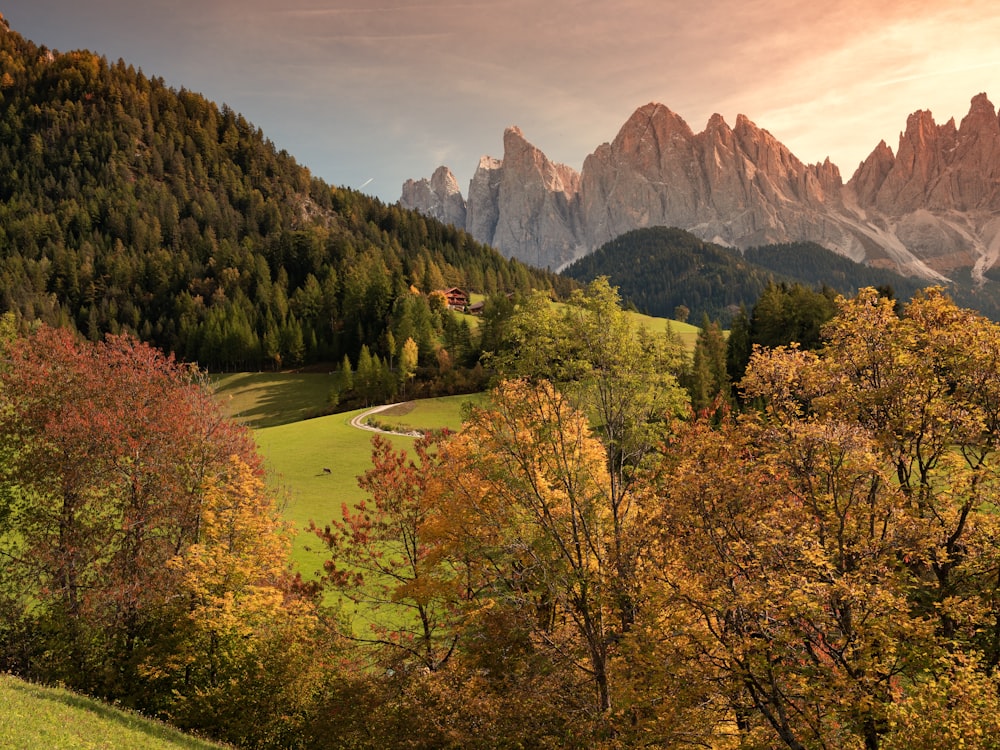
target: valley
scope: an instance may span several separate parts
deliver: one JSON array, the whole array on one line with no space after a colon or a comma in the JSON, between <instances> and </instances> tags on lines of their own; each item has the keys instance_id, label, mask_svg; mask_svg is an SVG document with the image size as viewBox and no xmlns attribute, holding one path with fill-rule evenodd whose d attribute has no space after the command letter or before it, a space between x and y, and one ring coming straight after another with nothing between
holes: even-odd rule
<instances>
[{"instance_id":1,"label":"valley","mask_svg":"<svg viewBox=\"0 0 1000 750\"><path fill-rule=\"evenodd\" d=\"M576 171L551 160L515 126L505 130L503 158L482 157L465 198L447 167L407 185L395 204L319 179L232 107L87 50L60 52L23 38L0 17L0 335L0 746L205 748L198 735L252 750L467 748L892 750L993 749L1000 732L1000 277L1000 118L984 93L958 125L915 111L894 150L881 142L846 183L831 161L808 165L742 114L732 127L716 114L699 134L663 104L644 105ZM395 18L398 8L356 8L337 20ZM292 14L317 25L330 14L317 10ZM146 715L193 734L177 736Z\"/></svg>"}]
</instances>

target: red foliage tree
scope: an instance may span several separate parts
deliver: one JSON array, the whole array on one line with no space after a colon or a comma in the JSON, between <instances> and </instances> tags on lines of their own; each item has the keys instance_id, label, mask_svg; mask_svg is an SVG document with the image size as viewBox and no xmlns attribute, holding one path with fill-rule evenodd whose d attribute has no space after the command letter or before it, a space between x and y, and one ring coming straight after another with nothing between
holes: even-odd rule
<instances>
[{"instance_id":1,"label":"red foliage tree","mask_svg":"<svg viewBox=\"0 0 1000 750\"><path fill-rule=\"evenodd\" d=\"M52 673L36 676L61 679L74 686L120 696L143 654L169 627L168 611L176 605L177 577L165 563L199 538L205 482L226 469L233 455L259 472L260 465L248 432L224 419L196 371L127 336L115 336L95 345L80 341L67 331L42 327L30 336L10 343L0 373L0 482L3 504L0 514L0 555L4 560L3 591L8 601L17 600L44 634L35 646L51 654L45 661Z\"/></svg>"}]
</instances>

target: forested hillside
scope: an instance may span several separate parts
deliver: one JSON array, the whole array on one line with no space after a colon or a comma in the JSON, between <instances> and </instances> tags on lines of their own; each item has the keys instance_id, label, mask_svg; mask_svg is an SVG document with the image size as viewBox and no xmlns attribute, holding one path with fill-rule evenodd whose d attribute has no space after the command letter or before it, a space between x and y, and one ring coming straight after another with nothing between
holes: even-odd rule
<instances>
[{"instance_id":1,"label":"forested hillside","mask_svg":"<svg viewBox=\"0 0 1000 750\"><path fill-rule=\"evenodd\" d=\"M630 232L611 241L594 253L579 260L564 271L565 275L585 282L605 274L619 288L624 299L648 314L671 318L679 305L687 306L696 322L704 315L728 325L741 306L751 307L770 282L798 283L816 287L825 286L849 297L865 286L891 288L899 299L905 300L927 285L926 280L904 277L890 271L859 264L813 243L792 243L751 248L744 252L706 242L683 230L665 227L653 227ZM968 285L950 285L948 291L956 300L993 318L1000 317L995 282L976 290Z\"/></svg>"},{"instance_id":2,"label":"forested hillside","mask_svg":"<svg viewBox=\"0 0 1000 750\"><path fill-rule=\"evenodd\" d=\"M565 275L578 280L590 280L603 275L608 276L612 284L619 287L623 299L647 314L672 318L678 305L687 306L696 322L704 315L727 322L742 304L752 305L774 275L742 259L738 251L708 243L681 229L661 227L626 232L593 253L580 259L563 271Z\"/></svg>"},{"instance_id":3,"label":"forested hillside","mask_svg":"<svg viewBox=\"0 0 1000 750\"><path fill-rule=\"evenodd\" d=\"M21 37L0 20L0 279L0 305L24 319L75 327L95 341L105 333L132 332L157 346L216 369L276 367L359 356L362 345L388 357L385 332L431 319L400 299L454 284L486 294L567 285L565 280L507 261L463 232L352 191L328 186L267 140L263 133L240 115L193 92L172 89L121 61L114 63L87 51L56 54Z\"/></svg>"}]
</instances>

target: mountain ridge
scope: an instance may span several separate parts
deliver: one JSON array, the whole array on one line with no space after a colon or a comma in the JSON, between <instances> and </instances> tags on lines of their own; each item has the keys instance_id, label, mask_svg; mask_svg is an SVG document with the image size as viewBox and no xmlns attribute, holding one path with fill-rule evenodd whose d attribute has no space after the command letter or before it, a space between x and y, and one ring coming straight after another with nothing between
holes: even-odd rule
<instances>
[{"instance_id":1,"label":"mountain ridge","mask_svg":"<svg viewBox=\"0 0 1000 750\"><path fill-rule=\"evenodd\" d=\"M910 114L895 152L883 139L845 183L839 168L829 160L806 165L772 135L741 113L732 127L716 113L699 134L666 106L653 101L636 109L612 141L599 145L584 161L581 171L552 162L515 127L504 132L504 158L484 156L467 192L467 232L505 254L541 267L562 268L626 231L657 225L680 227L705 240L740 248L772 243L812 241L856 261L937 282L966 274L979 283L1000 258L1000 122L985 92L972 98L969 112L957 126L953 118L938 126L927 109ZM445 220L430 202L418 199L414 188L427 181L409 180L400 205Z\"/></svg>"},{"instance_id":2,"label":"mountain ridge","mask_svg":"<svg viewBox=\"0 0 1000 750\"><path fill-rule=\"evenodd\" d=\"M902 277L889 270L865 267L811 242L793 243L748 248L743 252L702 240L680 228L650 227L625 233L567 267L562 273L584 284L603 275L618 289L623 299L644 313L659 317L673 317L679 305L688 308L691 321L700 321L704 315L728 327L741 308L751 309L769 283L796 283L807 287L826 288L849 297L864 287L892 288L894 297L905 302L923 285L917 279ZM979 300L990 304L984 314L995 316L997 311L991 300Z\"/></svg>"}]
</instances>

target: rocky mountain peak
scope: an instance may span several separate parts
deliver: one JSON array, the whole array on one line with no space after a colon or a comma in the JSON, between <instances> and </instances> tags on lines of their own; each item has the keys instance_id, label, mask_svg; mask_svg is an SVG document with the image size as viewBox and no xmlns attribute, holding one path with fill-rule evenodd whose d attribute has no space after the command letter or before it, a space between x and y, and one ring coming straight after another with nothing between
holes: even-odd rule
<instances>
[{"instance_id":1,"label":"rocky mountain peak","mask_svg":"<svg viewBox=\"0 0 1000 750\"><path fill-rule=\"evenodd\" d=\"M407 180L403 185L400 205L404 208L415 209L433 218L461 227L465 227L467 216L466 204L456 178L449 168L442 166L435 171L430 180L422 179L417 181Z\"/></svg>"},{"instance_id":2,"label":"rocky mountain peak","mask_svg":"<svg viewBox=\"0 0 1000 750\"><path fill-rule=\"evenodd\" d=\"M579 186L579 175L570 167L550 161L546 155L526 139L520 128L513 126L506 129L504 135L504 154L502 162L505 180L521 185L538 183L546 190L562 193L568 197L573 197Z\"/></svg>"},{"instance_id":3,"label":"rocky mountain peak","mask_svg":"<svg viewBox=\"0 0 1000 750\"><path fill-rule=\"evenodd\" d=\"M674 147L678 142L683 143L689 142L694 135L687 123L678 115L662 104L649 103L635 111L622 127L610 146L613 151L636 164L654 165L661 163L663 153Z\"/></svg>"},{"instance_id":4,"label":"rocky mountain peak","mask_svg":"<svg viewBox=\"0 0 1000 750\"><path fill-rule=\"evenodd\" d=\"M505 160L510 152L515 152L535 149L527 140L524 135L522 129L515 125L506 128L503 135L504 153Z\"/></svg>"},{"instance_id":5,"label":"rocky mountain peak","mask_svg":"<svg viewBox=\"0 0 1000 750\"><path fill-rule=\"evenodd\" d=\"M846 186L832 161L806 165L767 131L740 113L731 129L722 116L714 113L701 133L695 134L681 117L662 104L651 102L634 111L611 142L603 144L585 159L581 172L551 161L516 126L505 130L503 160L484 156L470 183L465 227L478 239L536 266L558 268L629 230L656 225L677 226L710 241L742 247L777 242L812 240L849 257L940 280L958 268L972 268L979 275L1000 260L1000 118L985 93L973 97L968 114L957 127L953 118L938 126L930 112L922 109L909 116L895 152L883 140L859 166ZM418 207L422 200L433 210L454 189L444 172L437 180L404 184L404 205Z\"/></svg>"},{"instance_id":6,"label":"rocky mountain peak","mask_svg":"<svg viewBox=\"0 0 1000 750\"><path fill-rule=\"evenodd\" d=\"M865 206L873 204L877 193L893 166L895 161L894 152L882 139L869 156L860 163L849 183L856 193L858 202Z\"/></svg>"},{"instance_id":7,"label":"rocky mountain peak","mask_svg":"<svg viewBox=\"0 0 1000 750\"><path fill-rule=\"evenodd\" d=\"M971 142L981 143L986 146L1000 141L1000 121L994 106L987 97L985 93L981 93L972 99L969 113L962 119L961 124L956 133L959 148L965 148L957 157L965 156ZM986 153L979 153L976 155L988 158L993 152L988 148ZM951 120L952 130L954 130L954 120Z\"/></svg>"},{"instance_id":8,"label":"rocky mountain peak","mask_svg":"<svg viewBox=\"0 0 1000 750\"><path fill-rule=\"evenodd\" d=\"M704 131L698 137L718 146L722 146L729 151L735 147L734 138L735 134L734 130L730 127L721 114L715 113L710 118Z\"/></svg>"},{"instance_id":9,"label":"rocky mountain peak","mask_svg":"<svg viewBox=\"0 0 1000 750\"><path fill-rule=\"evenodd\" d=\"M969 114L963 120L963 127L967 122L996 120L997 114L994 106L985 92L977 94L971 101Z\"/></svg>"},{"instance_id":10,"label":"rocky mountain peak","mask_svg":"<svg viewBox=\"0 0 1000 750\"><path fill-rule=\"evenodd\" d=\"M1000 191L996 182L1000 174L1000 124L994 106L984 93L972 98L969 112L956 129L954 118L938 127L930 111L920 109L909 116L894 159L884 142L861 165L849 184L855 192L859 206L895 216L911 213L921 209L941 211L1000 210Z\"/></svg>"},{"instance_id":11,"label":"rocky mountain peak","mask_svg":"<svg viewBox=\"0 0 1000 750\"><path fill-rule=\"evenodd\" d=\"M685 138L693 137L693 133L687 123L678 115L663 104L651 102L636 110L629 118L619 131L618 138L625 138L633 137L637 135L641 137L643 133L651 131L661 134L677 134Z\"/></svg>"}]
</instances>

